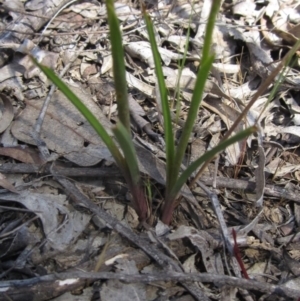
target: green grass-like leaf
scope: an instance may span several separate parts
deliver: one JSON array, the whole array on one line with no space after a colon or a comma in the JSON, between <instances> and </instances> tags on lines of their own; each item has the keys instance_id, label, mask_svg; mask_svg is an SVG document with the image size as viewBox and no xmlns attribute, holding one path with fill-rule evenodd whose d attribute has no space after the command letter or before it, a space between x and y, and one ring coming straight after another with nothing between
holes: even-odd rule
<instances>
[{"instance_id":1,"label":"green grass-like leaf","mask_svg":"<svg viewBox=\"0 0 300 301\"><path fill-rule=\"evenodd\" d=\"M92 126L108 148L117 164L121 170L126 180L133 197L132 206L136 211L141 221L143 221L147 218L148 210L147 202L140 184L140 175L138 167L137 158L133 144L130 135L124 125L120 121L113 130L117 140L125 156L122 155L118 147L102 125L88 108L84 104L58 76L50 69L40 64L34 59L33 59L35 63L46 75L61 91L73 104L81 113Z\"/></svg>"},{"instance_id":2,"label":"green grass-like leaf","mask_svg":"<svg viewBox=\"0 0 300 301\"><path fill-rule=\"evenodd\" d=\"M206 81L208 77L215 56L210 54L212 36L216 17L220 6L221 0L216 0L212 2L212 6L206 29L200 67L198 72L193 94L186 122L183 129L177 148L175 148L171 117L166 88L162 69L160 57L154 34L152 23L149 16L144 11L144 15L155 64L155 70L158 81L162 104L164 120L166 151L166 176L167 174L165 201L162 217L163 222L170 223L171 216L175 201L175 197L194 170L206 160L210 156L216 154L212 151L208 152L202 157L191 164L183 174L179 178L180 167L184 157L189 138L196 120L204 91ZM219 152L235 141L230 139L219 146L215 151Z\"/></svg>"},{"instance_id":3,"label":"green grass-like leaf","mask_svg":"<svg viewBox=\"0 0 300 301\"><path fill-rule=\"evenodd\" d=\"M110 38L112 47L113 67L118 111L119 121L113 131L115 136L123 152L124 157L112 138L108 134L102 125L83 103L53 71L35 61L37 65L47 76L75 106L79 110L92 126L108 148L124 176L131 191L133 198L132 205L137 212L141 220L147 219L147 201L144 195L141 185L140 174L137 161L137 157L130 134L130 117L126 78L125 71L124 54L122 42L122 38L117 17L115 12L113 0L106 0L108 19L110 30Z\"/></svg>"},{"instance_id":4,"label":"green grass-like leaf","mask_svg":"<svg viewBox=\"0 0 300 301\"><path fill-rule=\"evenodd\" d=\"M119 122L113 131L118 142L124 154L126 167L125 177L130 190L131 190L133 199L133 206L137 212L141 220L145 220L147 217L147 201L141 187L141 179L137 161L137 157L131 137L130 126L130 117L128 96L125 65L124 58L124 53L120 28L118 19L114 9L114 0L106 0L106 5L108 17L108 22L110 30L110 38L112 50L113 64L114 77L118 111Z\"/></svg>"},{"instance_id":5,"label":"green grass-like leaf","mask_svg":"<svg viewBox=\"0 0 300 301\"><path fill-rule=\"evenodd\" d=\"M182 173L177 180L175 184L170 192L169 196L169 202L166 202L165 205L164 210L162 214L162 219L165 223L169 223L171 220L171 216L170 212L174 210L175 203L174 201L179 193L182 187L188 180L191 175L203 164L215 156L222 151L227 147L247 137L253 133L258 129L254 126L238 133L234 136L228 139L221 142L215 147L190 164Z\"/></svg>"},{"instance_id":6,"label":"green grass-like leaf","mask_svg":"<svg viewBox=\"0 0 300 301\"><path fill-rule=\"evenodd\" d=\"M211 54L211 44L213 32L215 21L221 2L220 0L212 0L212 5L207 25L205 34L200 67L198 71L196 82L195 84L191 102L190 107L185 125L183 129L181 137L179 141L175 157L175 162L182 162L188 142L191 133L196 119L197 117L199 108L201 103L206 81L207 79L214 60L214 55ZM177 177L180 169L180 165L177 165L177 167L174 171Z\"/></svg>"},{"instance_id":7,"label":"green grass-like leaf","mask_svg":"<svg viewBox=\"0 0 300 301\"><path fill-rule=\"evenodd\" d=\"M201 102L204 90L206 80L209 74L214 58L214 56L210 56L205 62L201 63L200 69L198 73L190 106L188 113L187 119L183 128L181 136L178 145L175 157L175 162L182 162L191 133L197 116L198 116L198 112ZM180 165L177 165L175 171L174 169L174 173L178 177L180 169Z\"/></svg>"},{"instance_id":8,"label":"green grass-like leaf","mask_svg":"<svg viewBox=\"0 0 300 301\"><path fill-rule=\"evenodd\" d=\"M35 63L45 74L61 91L73 104L81 113L91 125L108 148L119 167L123 169L124 159L117 146L105 129L93 114L84 104L77 96L54 72L54 71L47 67L40 64L33 58Z\"/></svg>"},{"instance_id":9,"label":"green grass-like leaf","mask_svg":"<svg viewBox=\"0 0 300 301\"><path fill-rule=\"evenodd\" d=\"M179 193L182 186L186 183L189 178L197 169L199 167L208 160L214 157L219 153L226 149L229 146L233 144L246 138L257 131L257 129L254 125L253 127L248 128L245 130L241 131L235 135L228 139L220 143L215 147L190 164L186 169L180 176L173 188L172 191L172 196L175 198L178 193Z\"/></svg>"},{"instance_id":10,"label":"green grass-like leaf","mask_svg":"<svg viewBox=\"0 0 300 301\"><path fill-rule=\"evenodd\" d=\"M256 130L256 127L251 127L226 140L222 141L218 146L207 152L201 157L187 167L180 176L180 167L183 160L190 135L198 114L198 110L201 103L205 85L215 56L210 53L213 29L215 21L220 5L221 0L214 0L212 6L209 19L207 25L200 67L198 72L190 107L185 125L177 148L175 147L174 136L168 99L168 92L165 84L160 55L157 47L152 23L149 16L144 11L144 15L154 59L155 65L155 69L158 82L161 99L164 122L166 149L166 188L165 203L162 216L163 222L170 223L175 203L175 199L179 193L182 187L197 168L230 145L248 136ZM90 123L106 145L114 158L117 164L122 171L133 197L132 207L137 211L139 217L143 222L147 217L148 209L146 197L141 185L141 180L136 152L131 138L130 129L130 123L129 104L127 96L127 85L125 71L124 54L122 42L122 37L119 26L119 22L115 12L113 0L107 0L106 2L112 49L113 65L119 120L113 131L115 137L122 150L123 154L120 151L117 145L101 124L92 113L58 76L51 70L35 61L38 66L48 77L56 85L84 116Z\"/></svg>"},{"instance_id":11,"label":"green grass-like leaf","mask_svg":"<svg viewBox=\"0 0 300 301\"><path fill-rule=\"evenodd\" d=\"M127 162L131 162L128 166L130 172L131 178L133 185L139 185L140 179L140 174L138 164L137 157L131 138L126 129L123 125L122 123L118 122L116 126L113 128L113 132L123 152Z\"/></svg>"},{"instance_id":12,"label":"green grass-like leaf","mask_svg":"<svg viewBox=\"0 0 300 301\"><path fill-rule=\"evenodd\" d=\"M170 110L168 100L168 95L161 64L161 60L160 56L156 42L152 22L149 16L145 12L144 16L148 33L155 64L155 69L158 82L161 99L162 105L162 111L164 119L164 129L166 148L166 172L167 176L166 183L166 189L173 186L176 180L176 175L174 175L173 170L175 164L174 160L175 152L174 137L172 127L172 123Z\"/></svg>"},{"instance_id":13,"label":"green grass-like leaf","mask_svg":"<svg viewBox=\"0 0 300 301\"><path fill-rule=\"evenodd\" d=\"M114 0L107 0L106 5L108 17L108 22L110 30L110 39L112 51L113 63L113 70L118 111L119 120L121 121L126 129L130 134L130 120L129 107L127 85L126 76L126 72L124 60L124 53L122 41L122 37L119 23L114 7Z\"/></svg>"}]
</instances>

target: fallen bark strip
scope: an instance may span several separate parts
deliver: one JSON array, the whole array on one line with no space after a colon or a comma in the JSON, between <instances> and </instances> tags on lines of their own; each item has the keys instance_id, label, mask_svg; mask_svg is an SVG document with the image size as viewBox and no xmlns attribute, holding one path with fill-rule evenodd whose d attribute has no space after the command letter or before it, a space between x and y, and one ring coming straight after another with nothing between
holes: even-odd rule
<instances>
[{"instance_id":1,"label":"fallen bark strip","mask_svg":"<svg viewBox=\"0 0 300 301\"><path fill-rule=\"evenodd\" d=\"M88 177L107 177L122 176L119 170L113 167L105 168L81 168L74 168L58 166L55 168L57 168L60 174L66 177L79 177L83 176ZM50 174L50 163L42 167L38 165L29 164L21 163L5 163L0 166L0 172L9 174L14 173L38 173L42 175ZM236 189L254 192L256 187L256 183L255 182L243 180L226 178L224 177L217 177L216 180L217 184L217 188L223 188ZM271 196L286 199L300 203L299 195L300 191L291 191L281 187L272 185L265 185L265 194ZM206 185L211 186L213 182L213 177L202 176L200 180Z\"/></svg>"},{"instance_id":2,"label":"fallen bark strip","mask_svg":"<svg viewBox=\"0 0 300 301\"><path fill-rule=\"evenodd\" d=\"M87 168L83 167L77 168L79 167L64 167L57 164L55 168L60 175L67 177L83 177L81 176L88 177L122 177L121 173L119 169L115 167ZM22 163L5 163L0 166L0 172L7 174L19 173L26 174L30 174L35 173L41 175L50 175L51 173L50 169L51 163L46 164L41 166L41 165L30 164Z\"/></svg>"},{"instance_id":3,"label":"fallen bark strip","mask_svg":"<svg viewBox=\"0 0 300 301\"><path fill-rule=\"evenodd\" d=\"M288 298L300 298L300 290L296 290L285 287L281 285L275 285L264 282L260 282L252 280L242 279L224 275L218 275L207 273L201 273L197 274L193 273L189 274L170 271L165 271L165 272L154 274L139 274L135 275L109 272L74 272L53 274L24 280L0 281L0 289L3 293L6 289L6 292L14 290L17 294L17 290L20 289L31 287L47 282L55 282L55 286L62 286L72 282L74 283L84 279L86 280L113 279L121 280L129 283L138 282L149 283L161 281L192 282L213 283L218 286L222 286L223 285L240 288L248 290L252 290L267 294L271 294Z\"/></svg>"}]
</instances>

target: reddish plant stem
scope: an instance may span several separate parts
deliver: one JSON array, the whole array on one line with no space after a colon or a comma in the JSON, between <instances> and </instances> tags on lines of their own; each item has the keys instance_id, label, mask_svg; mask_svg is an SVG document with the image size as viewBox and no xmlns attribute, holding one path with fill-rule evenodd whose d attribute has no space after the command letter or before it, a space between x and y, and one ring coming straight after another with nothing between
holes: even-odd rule
<instances>
[{"instance_id":1,"label":"reddish plant stem","mask_svg":"<svg viewBox=\"0 0 300 301\"><path fill-rule=\"evenodd\" d=\"M169 225L171 222L173 213L175 206L174 202L171 202L165 201L165 203L162 210L161 221L167 225Z\"/></svg>"},{"instance_id":2,"label":"reddish plant stem","mask_svg":"<svg viewBox=\"0 0 300 301\"><path fill-rule=\"evenodd\" d=\"M234 254L242 271L242 273L245 279L250 279L246 270L243 262L242 259L240 251L238 247L236 236L236 232L232 227L232 233L234 241L234 245L233 250L234 248Z\"/></svg>"}]
</instances>

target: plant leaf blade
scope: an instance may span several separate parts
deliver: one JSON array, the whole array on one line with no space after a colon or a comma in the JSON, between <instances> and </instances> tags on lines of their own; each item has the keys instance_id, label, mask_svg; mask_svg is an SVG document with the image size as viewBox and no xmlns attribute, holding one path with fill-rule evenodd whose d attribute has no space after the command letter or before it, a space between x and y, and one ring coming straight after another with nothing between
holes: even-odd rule
<instances>
[{"instance_id":1,"label":"plant leaf blade","mask_svg":"<svg viewBox=\"0 0 300 301\"><path fill-rule=\"evenodd\" d=\"M91 125L108 148L115 160L118 166L122 169L124 168L124 159L117 146L104 128L93 114L67 85L56 75L54 71L47 67L40 64L34 59L33 59L35 63L45 74L61 91L73 104L81 113Z\"/></svg>"},{"instance_id":2,"label":"plant leaf blade","mask_svg":"<svg viewBox=\"0 0 300 301\"><path fill-rule=\"evenodd\" d=\"M172 127L172 123L170 110L168 100L167 90L162 69L160 56L156 42L152 23L150 19L149 15L144 12L144 17L151 46L153 56L155 65L155 69L161 98L164 123L165 136L166 150L166 162L167 182L166 186L168 190L175 182L177 176L173 173L174 161L175 149L173 132Z\"/></svg>"},{"instance_id":3,"label":"plant leaf blade","mask_svg":"<svg viewBox=\"0 0 300 301\"><path fill-rule=\"evenodd\" d=\"M122 35L121 35L119 22L117 16L115 12L114 4L114 0L107 0L106 5L108 18L108 22L110 31L110 38L111 46L113 61L113 72L114 76L116 97L118 109L118 113L119 119L127 130L130 134L130 120L129 107L127 85L125 69L124 57L124 53L122 41Z\"/></svg>"},{"instance_id":4,"label":"plant leaf blade","mask_svg":"<svg viewBox=\"0 0 300 301\"><path fill-rule=\"evenodd\" d=\"M256 132L257 129L256 126L252 126L223 141L215 147L193 162L192 162L180 176L177 181L172 191L172 195L175 197L179 192L181 188L192 174L200 166L208 160L209 160L230 145L248 137L250 135Z\"/></svg>"}]
</instances>

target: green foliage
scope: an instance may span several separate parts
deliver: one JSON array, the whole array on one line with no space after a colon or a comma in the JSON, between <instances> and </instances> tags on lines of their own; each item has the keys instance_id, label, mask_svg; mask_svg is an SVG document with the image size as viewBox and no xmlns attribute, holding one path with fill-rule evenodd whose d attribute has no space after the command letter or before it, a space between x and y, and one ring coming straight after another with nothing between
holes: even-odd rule
<instances>
[{"instance_id":1,"label":"green foliage","mask_svg":"<svg viewBox=\"0 0 300 301\"><path fill-rule=\"evenodd\" d=\"M145 196L143 196L142 189L140 185L140 174L137 161L137 158L130 134L123 124L119 121L113 129L113 132L124 154L124 157L121 153L117 145L94 115L74 93L70 89L51 69L39 64L35 59L34 62L46 75L62 92L66 96L88 121L106 145L111 153L116 163L121 170L126 180L133 197L132 204L142 222L146 219L148 214L147 210L148 206Z\"/></svg>"},{"instance_id":2,"label":"green foliage","mask_svg":"<svg viewBox=\"0 0 300 301\"><path fill-rule=\"evenodd\" d=\"M130 123L129 106L127 90L126 74L124 58L124 54L119 22L115 12L114 5L114 1L106 1L106 5L108 18L108 22L110 31L110 39L112 51L113 63L113 72L114 76L116 97L118 109L118 114L120 122L124 125L128 132L130 132Z\"/></svg>"},{"instance_id":3,"label":"green foliage","mask_svg":"<svg viewBox=\"0 0 300 301\"><path fill-rule=\"evenodd\" d=\"M221 0L212 1L212 6L206 30L201 62L196 81L190 107L185 125L177 147L175 147L174 136L168 99L168 94L165 83L158 49L155 39L152 22L144 10L144 16L146 23L149 36L155 64L155 70L158 81L164 120L165 139L166 147L166 185L165 202L162 214L162 221L168 224L171 222L172 214L175 204L175 200L183 186L195 170L205 162L210 159L230 145L246 137L255 131L255 127L249 128L222 142L217 146L189 165L185 171L180 174L180 167L183 160L190 135L196 119L204 90L206 80L209 74L214 58L210 51L213 30L215 21L219 8ZM129 104L127 96L127 87L125 73L124 55L122 43L122 39L118 20L114 9L113 0L107 0L106 2L112 49L113 66L119 121L113 129L114 136L122 150L123 154L119 151L118 146L95 117L76 95L55 74L52 70L35 62L39 67L48 77L66 96L70 100L89 122L104 142L108 148L122 172L126 180L133 197L132 206L137 212L141 221L147 220L148 214L148 206L145 194L141 186L141 180L136 152L131 138L130 129L130 125Z\"/></svg>"},{"instance_id":4,"label":"green foliage","mask_svg":"<svg viewBox=\"0 0 300 301\"><path fill-rule=\"evenodd\" d=\"M174 140L174 136L172 128L172 123L170 115L170 109L168 103L168 97L163 74L159 52L157 47L152 24L149 16L145 13L144 14L150 41L155 63L155 68L161 97L164 120L166 151L166 173L167 177L166 184L165 202L162 214L162 221L168 224L170 223L175 204L175 200L183 185L197 168L203 164L206 160L210 159L230 145L246 137L255 130L252 128L244 131L220 144L210 151L194 162L180 175L180 167L184 157L190 135L192 131L198 112L199 107L201 103L205 85L207 79L214 60L214 55L210 52L213 30L215 21L220 5L220 0L212 1L212 6L206 29L200 67L198 71L197 77L187 118L177 147L175 149Z\"/></svg>"}]
</instances>

